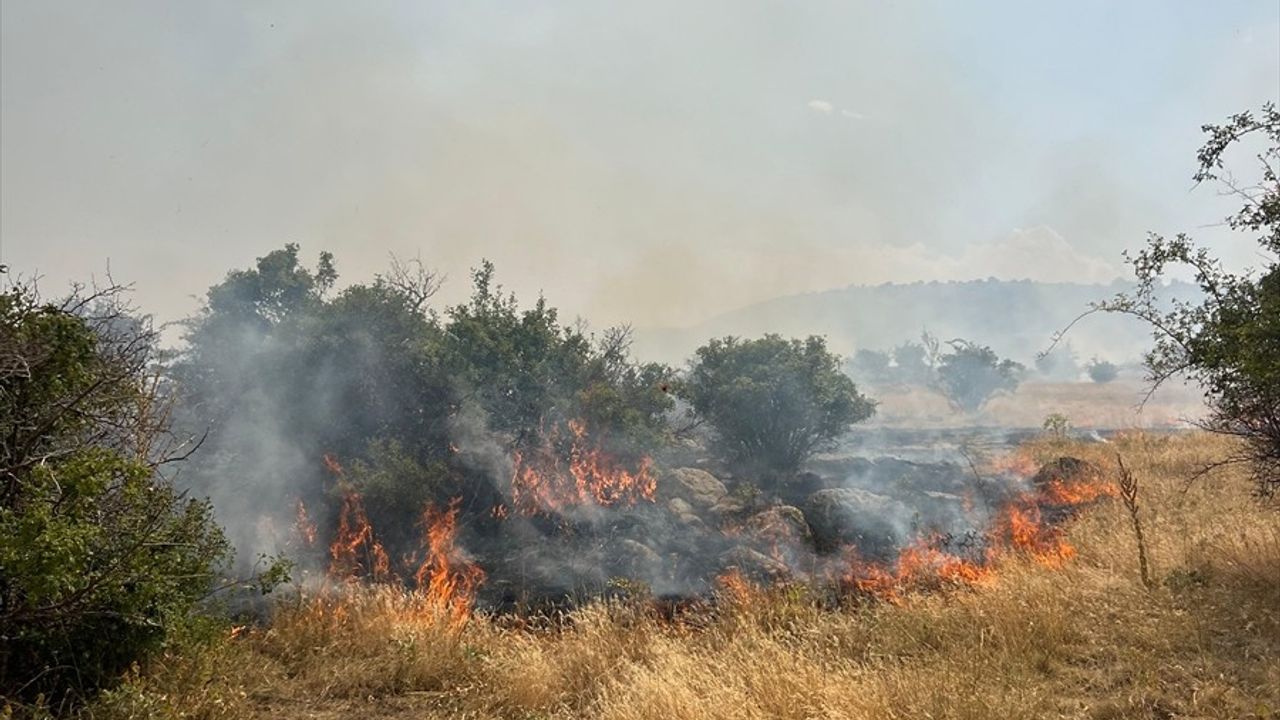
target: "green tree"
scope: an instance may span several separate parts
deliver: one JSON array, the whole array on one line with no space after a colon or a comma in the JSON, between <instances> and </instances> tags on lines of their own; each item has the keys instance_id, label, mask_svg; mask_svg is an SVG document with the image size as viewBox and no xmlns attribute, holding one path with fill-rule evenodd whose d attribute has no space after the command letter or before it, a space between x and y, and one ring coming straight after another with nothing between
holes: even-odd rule
<instances>
[{"instance_id":1,"label":"green tree","mask_svg":"<svg viewBox=\"0 0 1280 720\"><path fill-rule=\"evenodd\" d=\"M266 515L285 527L301 498L322 527L336 523L339 496L350 488L362 492L370 521L393 556L409 554L421 539L418 524L423 503L443 504L461 496L465 510L486 513L501 500L503 457L551 438L568 439L567 422L582 420L595 442L627 458L651 451L666 435L664 417L673 400L661 389L671 370L630 360L628 330L607 331L597 338L560 322L557 310L543 299L526 308L496 284L494 267L486 261L474 272L471 300L436 313L428 304L440 281L418 263L393 263L389 273L336 291L333 259L325 254L314 271L303 266L293 245L261 257L253 268L235 271L209 291L204 309L188 322L187 347L171 368L183 388L182 421L190 435L208 434L189 480L198 493L212 495L220 512L238 521L227 528L238 544L264 543L257 521ZM334 455L345 469L340 483L321 459Z\"/></svg>"},{"instance_id":2,"label":"green tree","mask_svg":"<svg viewBox=\"0 0 1280 720\"><path fill-rule=\"evenodd\" d=\"M949 342L950 351L939 354L936 376L936 388L955 408L967 412L974 412L980 409L995 395L1002 392L1012 392L1019 385L1024 369L1022 365L1009 359L1002 359L990 348L970 341L957 339Z\"/></svg>"},{"instance_id":3,"label":"green tree","mask_svg":"<svg viewBox=\"0 0 1280 720\"><path fill-rule=\"evenodd\" d=\"M1271 493L1280 488L1280 352L1280 180L1280 109L1268 102L1257 116L1249 111L1232 116L1225 124L1202 126L1208 137L1198 154L1199 166L1194 181L1218 183L1243 203L1240 210L1226 219L1230 229L1253 234L1264 259L1262 266L1239 274L1227 272L1213 254L1184 233L1171 238L1150 233L1146 247L1134 256L1126 256L1135 273L1137 289L1097 304L1088 312L1115 312L1142 318L1153 330L1154 346L1144 357L1151 393L1170 378L1185 375L1201 385L1210 413L1202 425L1209 430L1241 438L1243 450L1232 461L1250 463L1260 490ZM1204 297L1200 302L1162 302L1158 294L1169 267L1189 267ZM1224 169L1228 150L1252 142L1262 145L1256 156L1261 171L1256 182L1241 182Z\"/></svg>"},{"instance_id":4,"label":"green tree","mask_svg":"<svg viewBox=\"0 0 1280 720\"><path fill-rule=\"evenodd\" d=\"M146 321L131 318L119 301L119 287L78 296L59 304L42 303L31 288L17 287L0 295L0 695L12 697L80 695L109 684L125 669L163 646L185 622L194 605L209 592L230 550L211 518L209 504L184 498L160 472L162 465L179 458L166 429L167 405L163 386L151 372L155 335Z\"/></svg>"},{"instance_id":5,"label":"green tree","mask_svg":"<svg viewBox=\"0 0 1280 720\"><path fill-rule=\"evenodd\" d=\"M895 347L892 352L896 374L901 382L910 385L925 385L930 382L934 370L930 363L930 352L923 344L907 341Z\"/></svg>"},{"instance_id":6,"label":"green tree","mask_svg":"<svg viewBox=\"0 0 1280 720\"><path fill-rule=\"evenodd\" d=\"M448 309L444 333L444 346L452 376L464 389L463 394L485 410L491 429L510 435L516 445L537 442L556 425L575 419L585 421L592 434L607 439L617 450L648 451L664 438L664 413L672 407L672 399L661 389L673 371L659 364L636 364L629 358L630 330L624 327L608 330L596 341L577 328L560 325L557 310L541 298L530 308L521 310L517 299L494 284L494 266L486 260L474 273L471 302Z\"/></svg>"},{"instance_id":7,"label":"green tree","mask_svg":"<svg viewBox=\"0 0 1280 720\"><path fill-rule=\"evenodd\" d=\"M788 473L796 470L811 454L847 430L851 424L870 418L876 405L859 393L853 381L840 371L840 359L828 350L822 337L788 340L772 334L751 341L730 337L714 340L699 349L679 390L697 413L714 427L716 448L728 461L750 470Z\"/></svg>"},{"instance_id":8,"label":"green tree","mask_svg":"<svg viewBox=\"0 0 1280 720\"><path fill-rule=\"evenodd\" d=\"M1114 363L1094 357L1086 366L1087 372L1091 380L1096 383L1103 384L1111 382L1117 378L1119 374L1119 369Z\"/></svg>"},{"instance_id":9,"label":"green tree","mask_svg":"<svg viewBox=\"0 0 1280 720\"><path fill-rule=\"evenodd\" d=\"M850 371L863 383L884 383L891 377L890 364L891 359L889 353L874 350L867 348L857 350L850 365Z\"/></svg>"}]
</instances>

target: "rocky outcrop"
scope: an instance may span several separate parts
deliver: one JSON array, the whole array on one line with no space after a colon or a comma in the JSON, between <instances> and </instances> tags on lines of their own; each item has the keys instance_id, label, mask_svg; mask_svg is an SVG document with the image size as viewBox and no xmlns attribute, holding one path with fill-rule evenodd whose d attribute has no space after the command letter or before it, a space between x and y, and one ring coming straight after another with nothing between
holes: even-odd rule
<instances>
[{"instance_id":1,"label":"rocky outcrop","mask_svg":"<svg viewBox=\"0 0 1280 720\"><path fill-rule=\"evenodd\" d=\"M800 509L789 505L778 505L766 509L750 517L745 524L744 529L751 538L758 542L775 545L790 545L794 546L807 543L811 540L811 531L804 515Z\"/></svg>"},{"instance_id":2,"label":"rocky outcrop","mask_svg":"<svg viewBox=\"0 0 1280 720\"><path fill-rule=\"evenodd\" d=\"M847 544L855 544L869 557L888 555L906 538L905 526L913 514L904 504L892 498L856 488L839 488L816 491L806 501L804 515L812 532L815 543L820 550L833 550Z\"/></svg>"},{"instance_id":3,"label":"rocky outcrop","mask_svg":"<svg viewBox=\"0 0 1280 720\"><path fill-rule=\"evenodd\" d=\"M722 554L720 558L721 565L727 570L736 570L750 580L762 582L773 582L787 577L791 574L788 566L783 562L745 546L737 546Z\"/></svg>"},{"instance_id":4,"label":"rocky outcrop","mask_svg":"<svg viewBox=\"0 0 1280 720\"><path fill-rule=\"evenodd\" d=\"M658 486L658 494L660 499L669 501L675 499L683 500L697 510L709 509L721 501L728 493L726 486L709 472L696 468L685 467L674 469L666 473L660 480Z\"/></svg>"},{"instance_id":5,"label":"rocky outcrop","mask_svg":"<svg viewBox=\"0 0 1280 720\"><path fill-rule=\"evenodd\" d=\"M662 570L663 563L662 558L657 552L640 542L629 539L622 539L613 543L612 550L613 560L620 575L637 579L648 579L657 577Z\"/></svg>"}]
</instances>

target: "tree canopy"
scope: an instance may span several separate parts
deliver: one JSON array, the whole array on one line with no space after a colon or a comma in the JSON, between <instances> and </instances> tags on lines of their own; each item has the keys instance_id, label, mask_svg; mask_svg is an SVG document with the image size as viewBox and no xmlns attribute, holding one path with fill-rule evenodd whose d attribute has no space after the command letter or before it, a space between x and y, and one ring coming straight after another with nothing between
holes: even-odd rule
<instances>
[{"instance_id":1,"label":"tree canopy","mask_svg":"<svg viewBox=\"0 0 1280 720\"><path fill-rule=\"evenodd\" d=\"M42 302L33 288L20 285L0 294L0 639L0 695L26 698L40 693L59 700L65 692L86 692L110 683L121 671L160 648L186 620L189 609L209 591L230 550L211 518L208 502L184 498L159 469L182 452L165 430L167 409L161 384L151 370L155 336L146 320L133 319L119 302L119 288L79 295L60 303Z\"/></svg>"},{"instance_id":2,"label":"tree canopy","mask_svg":"<svg viewBox=\"0 0 1280 720\"><path fill-rule=\"evenodd\" d=\"M709 421L715 431L716 447L728 461L758 471L794 472L813 452L847 430L850 425L873 415L875 404L860 394L852 380L841 371L839 358L828 350L822 337L788 340L772 334L751 341L731 337L716 339L699 348L680 391L689 400L697 414Z\"/></svg>"},{"instance_id":3,"label":"tree canopy","mask_svg":"<svg viewBox=\"0 0 1280 720\"><path fill-rule=\"evenodd\" d=\"M1116 312L1136 316L1151 325L1155 343L1144 359L1152 390L1173 377L1186 374L1202 387L1210 413L1204 425L1207 429L1242 438L1244 451L1236 460L1251 463L1260 488L1269 493L1280 488L1280 354L1280 180L1280 110L1270 102L1256 114L1247 111L1233 116L1225 123L1202 126L1208 138L1198 153L1197 183L1215 182L1241 201L1242 207L1226 220L1232 230L1253 234L1263 260L1261 266L1239 274L1226 271L1217 257L1184 233L1171 238L1151 233L1143 250L1128 258L1138 283L1136 289L1095 305L1092 311ZM1160 301L1159 292L1169 267L1188 267L1204 296L1199 302L1175 301L1171 306ZM1241 181L1225 169L1228 151L1242 143L1256 141L1263 146L1255 155L1259 170L1256 182Z\"/></svg>"}]
</instances>

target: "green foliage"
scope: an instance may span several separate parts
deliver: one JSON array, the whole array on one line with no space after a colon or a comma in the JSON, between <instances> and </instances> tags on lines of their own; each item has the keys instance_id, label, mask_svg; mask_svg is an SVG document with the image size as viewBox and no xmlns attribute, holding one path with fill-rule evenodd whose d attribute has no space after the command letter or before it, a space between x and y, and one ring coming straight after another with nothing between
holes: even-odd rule
<instances>
[{"instance_id":1,"label":"green foliage","mask_svg":"<svg viewBox=\"0 0 1280 720\"><path fill-rule=\"evenodd\" d=\"M443 504L461 496L463 508L486 511L500 500L498 468L513 450L570 435L563 426L571 420L584 421L593 440L627 458L650 451L667 437L664 417L673 400L661 389L672 372L662 365L634 363L628 356L629 333L624 327L595 338L578 328L561 325L557 310L541 298L527 309L496 284L494 266L486 261L474 273L471 299L436 314L426 304L438 286L435 274L394 261L389 274L333 292L333 258L323 254L315 271L301 266L293 245L259 258L254 268L233 272L209 293L205 309L188 322L187 348L172 368L184 391L181 419L190 434L210 432L191 479L200 493L214 495L221 510L237 517L290 516L299 497L310 506L321 525L335 522L335 498L351 487L363 493L369 518L393 555L417 548L419 515L425 502ZM346 469L342 488L320 459L334 455Z\"/></svg>"},{"instance_id":2,"label":"green foliage","mask_svg":"<svg viewBox=\"0 0 1280 720\"><path fill-rule=\"evenodd\" d=\"M1101 384L1109 383L1117 378L1119 374L1119 367L1112 363L1095 357L1090 361L1086 367L1088 375L1093 382Z\"/></svg>"},{"instance_id":3,"label":"green foliage","mask_svg":"<svg viewBox=\"0 0 1280 720\"><path fill-rule=\"evenodd\" d=\"M21 698L40 693L57 697L85 693L110 684L126 668L160 648L185 621L193 605L209 591L229 548L211 519L209 504L185 499L156 469L170 456L164 444L164 402L157 384L147 375L154 340L144 324L127 322L114 289L57 305L42 304L29 289L17 288L0 295L0 639L0 694Z\"/></svg>"},{"instance_id":4,"label":"green foliage","mask_svg":"<svg viewBox=\"0 0 1280 720\"><path fill-rule=\"evenodd\" d=\"M1008 359L1000 359L997 354L988 347L964 340L957 339L949 342L951 350L939 355L936 376L936 387L956 409L966 412L975 412L998 393L1014 391L1020 383L1024 368L1021 364Z\"/></svg>"},{"instance_id":5,"label":"green foliage","mask_svg":"<svg viewBox=\"0 0 1280 720\"><path fill-rule=\"evenodd\" d=\"M1036 371L1041 375L1050 379L1066 381L1074 381L1078 379L1080 369L1075 351L1068 342L1049 351L1038 355L1035 360Z\"/></svg>"},{"instance_id":6,"label":"green foliage","mask_svg":"<svg viewBox=\"0 0 1280 720\"><path fill-rule=\"evenodd\" d=\"M933 368L931 364L930 352L923 344L907 341L895 347L892 352L895 368L895 372L900 382L911 385L925 385L929 383L933 375Z\"/></svg>"},{"instance_id":7,"label":"green foliage","mask_svg":"<svg viewBox=\"0 0 1280 720\"><path fill-rule=\"evenodd\" d=\"M1210 252L1182 233L1171 239L1151 233L1146 247L1129 260L1137 279L1137 290L1094 305L1093 311L1117 312L1139 317L1152 327L1155 343L1144 359L1152 390L1170 378L1185 374L1200 384L1211 412L1206 428L1243 439L1246 452L1235 460L1250 462L1260 488L1268 493L1280 489L1280 348L1280 179L1280 109L1268 102L1257 116L1247 111L1231 117L1226 124L1203 126L1209 137L1198 153L1199 167L1194 180L1218 182L1244 204L1226 223L1234 230L1254 234L1264 259L1262 267L1240 274L1228 273ZM1204 298L1199 302L1161 303L1158 297L1167 268L1181 265L1191 270ZM1244 185L1224 170L1227 151L1247 140L1264 144L1257 156L1261 176L1254 184Z\"/></svg>"},{"instance_id":8,"label":"green foliage","mask_svg":"<svg viewBox=\"0 0 1280 720\"><path fill-rule=\"evenodd\" d=\"M907 341L886 352L869 349L859 349L850 364L850 372L861 382L880 384L895 384L921 386L930 384L934 376L934 369L929 351L923 344Z\"/></svg>"},{"instance_id":9,"label":"green foliage","mask_svg":"<svg viewBox=\"0 0 1280 720\"><path fill-rule=\"evenodd\" d=\"M1053 413L1045 417L1042 428L1056 440L1066 440L1070 432L1072 426L1068 417L1060 413Z\"/></svg>"},{"instance_id":10,"label":"green foliage","mask_svg":"<svg viewBox=\"0 0 1280 720\"><path fill-rule=\"evenodd\" d=\"M728 460L752 471L794 472L815 451L847 430L851 424L871 417L875 404L860 394L852 381L840 371L839 357L829 352L822 337L787 340L772 334L759 339L746 341L731 337L713 340L697 350L695 359L679 390L699 415L709 421L716 431L716 448Z\"/></svg>"},{"instance_id":11,"label":"green foliage","mask_svg":"<svg viewBox=\"0 0 1280 720\"><path fill-rule=\"evenodd\" d=\"M892 376L890 365L891 359L889 353L865 348L857 350L850 365L851 372L862 382L873 383L883 383L889 381Z\"/></svg>"}]
</instances>

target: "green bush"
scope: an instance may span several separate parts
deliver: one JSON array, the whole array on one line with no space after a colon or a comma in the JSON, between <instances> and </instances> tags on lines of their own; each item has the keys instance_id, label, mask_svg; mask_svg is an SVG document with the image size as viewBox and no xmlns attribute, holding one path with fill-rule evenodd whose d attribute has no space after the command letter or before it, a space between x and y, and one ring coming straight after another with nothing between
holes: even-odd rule
<instances>
[{"instance_id":1,"label":"green bush","mask_svg":"<svg viewBox=\"0 0 1280 720\"><path fill-rule=\"evenodd\" d=\"M803 341L771 334L755 340L717 339L698 349L687 377L678 390L692 404L694 411L714 427L716 448L726 460L749 471L790 473L798 469L811 454L847 430L850 425L870 417L876 405L859 393L853 381L840 371L840 359L828 350L822 337L812 336Z\"/></svg>"},{"instance_id":2,"label":"green bush","mask_svg":"<svg viewBox=\"0 0 1280 720\"><path fill-rule=\"evenodd\" d=\"M1111 382L1117 378L1119 374L1119 369L1114 363L1096 358L1094 358L1087 364L1087 372L1091 380L1096 383L1103 384Z\"/></svg>"},{"instance_id":3,"label":"green bush","mask_svg":"<svg viewBox=\"0 0 1280 720\"><path fill-rule=\"evenodd\" d=\"M182 390L178 417L187 434L208 436L186 478L199 493L212 496L238 544L265 543L256 523L263 516L285 519L302 499L325 537L336 522L342 494L351 489L362 492L370 521L394 558L419 550L421 512L425 503L445 504L460 496L464 512L486 513L501 501L511 454L569 437L568 422L581 421L592 439L628 463L666 440L665 414L674 401L662 389L671 373L665 366L632 362L628 353L629 334L624 328L593 336L578 327L562 325L557 310L542 298L525 307L496 283L493 265L485 261L472 275L472 296L465 302L435 311L428 303L438 284L435 274L396 263L387 275L336 290L333 257L323 253L314 269L305 267L294 244L260 257L252 268L234 271L208 292L205 307L187 322L186 346L170 367ZM335 457L345 470L340 484L321 458Z\"/></svg>"},{"instance_id":4,"label":"green bush","mask_svg":"<svg viewBox=\"0 0 1280 720\"><path fill-rule=\"evenodd\" d=\"M982 408L991 398L1000 393L1014 391L1020 383L1025 369L1020 363L1007 359L1001 359L988 347L964 340L953 340L948 343L951 350L938 356L936 379L936 387L956 409L966 412L974 412Z\"/></svg>"},{"instance_id":5,"label":"green bush","mask_svg":"<svg viewBox=\"0 0 1280 720\"><path fill-rule=\"evenodd\" d=\"M166 443L164 390L149 373L154 337L147 324L131 318L118 303L118 288L54 305L41 303L31 289L17 288L0 295L0 694L12 698L75 698L111 684L125 669L159 649L187 619L195 603L208 593L229 550L205 503L184 498L158 470L173 455Z\"/></svg>"},{"instance_id":6,"label":"green bush","mask_svg":"<svg viewBox=\"0 0 1280 720\"><path fill-rule=\"evenodd\" d=\"M1230 118L1226 124L1203 126L1209 137L1198 153L1199 167L1194 181L1217 183L1243 202L1241 209L1226 220L1232 230L1254 234L1262 265L1239 274L1227 272L1213 254L1183 233L1171 238L1150 234L1146 248L1128 259L1136 275L1137 289L1096 304L1090 312L1116 312L1135 316L1151 325L1155 343L1144 359L1152 391L1168 379L1187 375L1202 387L1210 412L1203 425L1206 429L1241 439L1243 451L1231 460L1250 464L1260 490L1267 494L1280 490L1280 348L1280 194L1280 109L1268 102L1258 115L1246 111ZM1162 301L1159 295L1168 267L1181 266L1190 270L1204 297L1199 303ZM1224 169L1229 150L1252 141L1260 142L1262 150L1254 152L1260 175L1255 182L1238 179Z\"/></svg>"}]
</instances>

